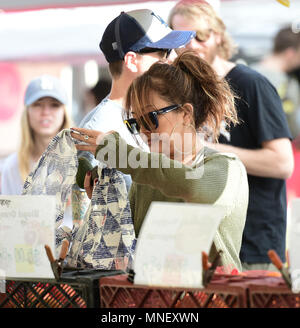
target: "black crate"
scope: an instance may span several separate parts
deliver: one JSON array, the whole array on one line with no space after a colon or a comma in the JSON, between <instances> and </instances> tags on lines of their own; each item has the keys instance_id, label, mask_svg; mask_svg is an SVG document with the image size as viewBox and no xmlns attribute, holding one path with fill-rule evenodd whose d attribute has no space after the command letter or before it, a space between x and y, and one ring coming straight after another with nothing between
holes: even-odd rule
<instances>
[{"instance_id":1,"label":"black crate","mask_svg":"<svg viewBox=\"0 0 300 328\"><path fill-rule=\"evenodd\" d=\"M11 280L6 280L6 294L0 294L0 308L95 308L100 306L99 285L99 278L106 276L110 276L125 273L121 271L113 271L86 269L84 270L76 270L64 272L60 280L50 279L30 279L22 278Z\"/></svg>"}]
</instances>

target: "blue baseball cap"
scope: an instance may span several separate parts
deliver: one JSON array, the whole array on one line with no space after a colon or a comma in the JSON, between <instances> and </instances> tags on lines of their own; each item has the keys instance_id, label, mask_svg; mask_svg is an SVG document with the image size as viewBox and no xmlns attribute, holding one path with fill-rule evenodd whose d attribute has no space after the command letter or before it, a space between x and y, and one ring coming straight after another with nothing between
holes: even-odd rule
<instances>
[{"instance_id":1,"label":"blue baseball cap","mask_svg":"<svg viewBox=\"0 0 300 328\"><path fill-rule=\"evenodd\" d=\"M45 74L33 79L28 85L25 93L24 102L27 107L39 99L45 97L52 97L60 102L65 105L67 104L67 95L59 79L53 76Z\"/></svg>"},{"instance_id":2,"label":"blue baseball cap","mask_svg":"<svg viewBox=\"0 0 300 328\"><path fill-rule=\"evenodd\" d=\"M122 60L127 52L130 51L138 52L145 48L168 49L174 49L179 48L189 43L191 39L195 37L195 31L178 31L173 30L165 23L161 17L155 14L152 10L146 9L141 9L127 12L123 12L110 23L105 30L99 46L105 56L106 60L110 63L115 61Z\"/></svg>"}]
</instances>

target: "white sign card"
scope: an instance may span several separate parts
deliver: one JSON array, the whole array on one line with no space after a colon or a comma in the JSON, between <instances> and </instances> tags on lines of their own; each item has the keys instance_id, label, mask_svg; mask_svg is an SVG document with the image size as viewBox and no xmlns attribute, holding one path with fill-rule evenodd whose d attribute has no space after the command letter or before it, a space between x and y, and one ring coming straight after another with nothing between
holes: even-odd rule
<instances>
[{"instance_id":1,"label":"white sign card","mask_svg":"<svg viewBox=\"0 0 300 328\"><path fill-rule=\"evenodd\" d=\"M4 271L0 269L0 293L6 293L6 284L5 277L5 273Z\"/></svg>"},{"instance_id":2,"label":"white sign card","mask_svg":"<svg viewBox=\"0 0 300 328\"><path fill-rule=\"evenodd\" d=\"M54 252L55 242L55 213L56 201L55 196L10 196L0 195L0 271L5 274L5 278L14 278L18 277L29 278L54 278L50 263L47 257L44 247L45 244L49 245Z\"/></svg>"},{"instance_id":3,"label":"white sign card","mask_svg":"<svg viewBox=\"0 0 300 328\"><path fill-rule=\"evenodd\" d=\"M202 278L202 250L208 254L211 247L214 236L221 221L225 214L225 208L217 206L182 203L164 202L152 202L145 218L137 241L137 245L133 268L135 273L134 282L136 284L155 286L174 287L184 287L199 288L203 287Z\"/></svg>"},{"instance_id":4,"label":"white sign card","mask_svg":"<svg viewBox=\"0 0 300 328\"><path fill-rule=\"evenodd\" d=\"M300 292L300 252L299 254L300 248L300 199L296 198L291 201L291 220L289 230L288 248L290 265L289 271L290 271L292 283L292 290L295 294Z\"/></svg>"}]
</instances>

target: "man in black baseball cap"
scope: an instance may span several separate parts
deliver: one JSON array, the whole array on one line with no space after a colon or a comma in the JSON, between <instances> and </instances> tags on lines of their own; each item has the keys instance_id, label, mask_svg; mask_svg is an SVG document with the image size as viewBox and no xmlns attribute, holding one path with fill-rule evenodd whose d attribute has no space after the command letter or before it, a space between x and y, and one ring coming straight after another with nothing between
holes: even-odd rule
<instances>
[{"instance_id":1,"label":"man in black baseball cap","mask_svg":"<svg viewBox=\"0 0 300 328\"><path fill-rule=\"evenodd\" d=\"M109 64L109 68L112 78L112 85L110 94L96 107L90 112L85 117L79 125L82 128L94 130L99 130L103 132L113 131L117 131L124 140L129 144L136 146L136 143L123 121L122 115L123 107L123 100L132 81L137 77L149 69L152 64L160 60L168 60L171 50L176 48L183 47L195 36L195 32L191 31L174 31L157 15L152 10L146 9L141 9L127 12L123 12L110 23L105 30L100 43L100 48ZM93 164L97 165L93 156L87 152L80 152L78 156L84 156ZM129 189L131 182L131 176L124 176L125 178L127 189ZM80 191L72 189L77 193L77 199L80 199Z\"/></svg>"},{"instance_id":2,"label":"man in black baseball cap","mask_svg":"<svg viewBox=\"0 0 300 328\"><path fill-rule=\"evenodd\" d=\"M100 44L100 48L104 54L106 59L109 63L121 60L123 60L127 52L131 51L136 52L144 51L142 49L152 49L153 51L161 49L168 50L181 47L190 42L190 41L194 36L194 32L190 31L175 31L169 28L167 24L158 16L153 11L145 9L126 12L128 13L123 12L108 25L104 33Z\"/></svg>"},{"instance_id":3,"label":"man in black baseball cap","mask_svg":"<svg viewBox=\"0 0 300 328\"><path fill-rule=\"evenodd\" d=\"M112 78L112 85L110 94L95 108L84 118L79 127L105 132L113 130L118 132L129 144L136 145L134 140L123 122L122 115L122 104L128 88L132 81L138 76L148 70L153 63L159 60L167 60L171 50L177 48L185 46L196 34L192 31L174 31L157 15L152 10L146 9L142 9L127 12L123 12L108 25L103 34L100 44L100 48L109 64L109 68Z\"/></svg>"}]
</instances>

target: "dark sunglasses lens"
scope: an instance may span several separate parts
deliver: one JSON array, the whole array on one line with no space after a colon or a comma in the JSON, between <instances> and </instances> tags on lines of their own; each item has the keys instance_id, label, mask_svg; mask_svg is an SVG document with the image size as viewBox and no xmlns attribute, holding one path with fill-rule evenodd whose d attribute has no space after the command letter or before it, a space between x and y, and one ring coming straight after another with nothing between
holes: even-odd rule
<instances>
[{"instance_id":1,"label":"dark sunglasses lens","mask_svg":"<svg viewBox=\"0 0 300 328\"><path fill-rule=\"evenodd\" d=\"M152 124L153 124L154 129L157 129L158 128L158 124L157 113L155 112L150 112L148 115Z\"/></svg>"},{"instance_id":2,"label":"dark sunglasses lens","mask_svg":"<svg viewBox=\"0 0 300 328\"><path fill-rule=\"evenodd\" d=\"M152 131L158 127L158 123L157 116L155 112L151 112L149 113L148 114L148 118L149 116L151 126L149 126L149 123L142 117L141 116L140 121L144 128L149 131Z\"/></svg>"},{"instance_id":3,"label":"dark sunglasses lens","mask_svg":"<svg viewBox=\"0 0 300 328\"><path fill-rule=\"evenodd\" d=\"M204 31L198 31L197 30L195 39L200 42L205 42L209 39L211 32L211 30L208 30Z\"/></svg>"},{"instance_id":4,"label":"dark sunglasses lens","mask_svg":"<svg viewBox=\"0 0 300 328\"><path fill-rule=\"evenodd\" d=\"M151 131L152 129L151 128L144 118L141 118L141 123L146 130Z\"/></svg>"},{"instance_id":5,"label":"dark sunglasses lens","mask_svg":"<svg viewBox=\"0 0 300 328\"><path fill-rule=\"evenodd\" d=\"M130 132L130 133L135 134L139 134L140 128L136 120L134 119L130 119L126 121L125 122L125 123L127 127Z\"/></svg>"}]
</instances>

